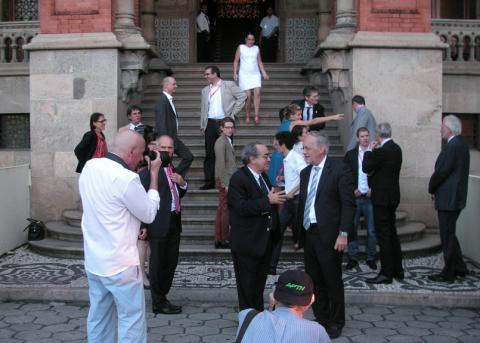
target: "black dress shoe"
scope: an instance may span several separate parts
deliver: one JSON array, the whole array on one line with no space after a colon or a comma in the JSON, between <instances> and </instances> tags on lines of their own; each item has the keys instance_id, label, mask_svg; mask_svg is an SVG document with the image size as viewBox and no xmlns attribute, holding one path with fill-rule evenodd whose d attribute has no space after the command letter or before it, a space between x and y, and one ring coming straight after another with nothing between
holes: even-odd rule
<instances>
[{"instance_id":1,"label":"black dress shoe","mask_svg":"<svg viewBox=\"0 0 480 343\"><path fill-rule=\"evenodd\" d=\"M393 277L396 279L401 280L405 279L404 278L404 272L402 271L397 273L394 273Z\"/></svg>"},{"instance_id":2,"label":"black dress shoe","mask_svg":"<svg viewBox=\"0 0 480 343\"><path fill-rule=\"evenodd\" d=\"M277 275L276 268L276 267L271 266L268 271L268 275Z\"/></svg>"},{"instance_id":3,"label":"black dress shoe","mask_svg":"<svg viewBox=\"0 0 480 343\"><path fill-rule=\"evenodd\" d=\"M375 261L376 260L367 260L366 263L369 267L371 269L375 270L377 269L377 265Z\"/></svg>"},{"instance_id":4,"label":"black dress shoe","mask_svg":"<svg viewBox=\"0 0 480 343\"><path fill-rule=\"evenodd\" d=\"M458 270L455 274L455 276L461 277L465 277L468 273L468 270L463 272L458 272Z\"/></svg>"},{"instance_id":5,"label":"black dress shoe","mask_svg":"<svg viewBox=\"0 0 480 343\"><path fill-rule=\"evenodd\" d=\"M392 278L390 278L381 274L379 274L375 277L366 279L366 282L370 284L391 284L392 282Z\"/></svg>"},{"instance_id":6,"label":"black dress shoe","mask_svg":"<svg viewBox=\"0 0 480 343\"><path fill-rule=\"evenodd\" d=\"M220 249L222 247L222 243L219 241L215 241L214 244L215 249Z\"/></svg>"},{"instance_id":7,"label":"black dress shoe","mask_svg":"<svg viewBox=\"0 0 480 343\"><path fill-rule=\"evenodd\" d=\"M230 247L229 242L227 241L223 242L221 242L220 245L221 248L224 249L229 249Z\"/></svg>"},{"instance_id":8,"label":"black dress shoe","mask_svg":"<svg viewBox=\"0 0 480 343\"><path fill-rule=\"evenodd\" d=\"M353 259L349 259L347 263L345 268L347 269L345 270L350 270L354 268L358 265L358 262L357 261Z\"/></svg>"},{"instance_id":9,"label":"black dress shoe","mask_svg":"<svg viewBox=\"0 0 480 343\"><path fill-rule=\"evenodd\" d=\"M432 281L437 282L453 283L454 281L454 279L452 278L448 278L444 275L440 273L441 274L436 274L430 275L429 274L428 279Z\"/></svg>"},{"instance_id":10,"label":"black dress shoe","mask_svg":"<svg viewBox=\"0 0 480 343\"><path fill-rule=\"evenodd\" d=\"M342 327L330 324L325 327L325 329L331 340L339 337L341 335L342 331Z\"/></svg>"},{"instance_id":11,"label":"black dress shoe","mask_svg":"<svg viewBox=\"0 0 480 343\"><path fill-rule=\"evenodd\" d=\"M215 188L215 185L211 184L205 184L198 189L202 190L206 190L213 189Z\"/></svg>"},{"instance_id":12,"label":"black dress shoe","mask_svg":"<svg viewBox=\"0 0 480 343\"><path fill-rule=\"evenodd\" d=\"M165 300L165 301L155 306L153 306L153 313L156 314L178 314L182 312L182 307L180 306L175 305L171 304L168 300Z\"/></svg>"}]
</instances>

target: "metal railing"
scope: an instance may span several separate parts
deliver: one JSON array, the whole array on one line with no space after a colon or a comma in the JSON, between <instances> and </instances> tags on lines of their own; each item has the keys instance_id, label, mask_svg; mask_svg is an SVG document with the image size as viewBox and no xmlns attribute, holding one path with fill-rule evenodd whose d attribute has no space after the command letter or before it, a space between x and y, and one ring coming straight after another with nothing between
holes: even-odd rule
<instances>
[{"instance_id":1,"label":"metal railing","mask_svg":"<svg viewBox=\"0 0 480 343\"><path fill-rule=\"evenodd\" d=\"M39 21L13 21L11 22L0 22L0 63L28 63L29 58L27 50L22 49L24 45L29 43L39 32Z\"/></svg>"}]
</instances>

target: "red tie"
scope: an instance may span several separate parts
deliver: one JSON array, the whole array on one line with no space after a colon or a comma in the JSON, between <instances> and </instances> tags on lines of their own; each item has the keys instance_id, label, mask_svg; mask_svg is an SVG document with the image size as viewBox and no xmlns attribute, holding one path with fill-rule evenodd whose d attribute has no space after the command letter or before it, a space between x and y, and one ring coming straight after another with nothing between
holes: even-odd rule
<instances>
[{"instance_id":1,"label":"red tie","mask_svg":"<svg viewBox=\"0 0 480 343\"><path fill-rule=\"evenodd\" d=\"M176 186L174 182L172 182L171 177L173 173L173 170L171 164L169 164L166 169L167 169L167 176L170 188L175 206L176 211L174 212L179 213L181 209L180 206L179 195Z\"/></svg>"}]
</instances>

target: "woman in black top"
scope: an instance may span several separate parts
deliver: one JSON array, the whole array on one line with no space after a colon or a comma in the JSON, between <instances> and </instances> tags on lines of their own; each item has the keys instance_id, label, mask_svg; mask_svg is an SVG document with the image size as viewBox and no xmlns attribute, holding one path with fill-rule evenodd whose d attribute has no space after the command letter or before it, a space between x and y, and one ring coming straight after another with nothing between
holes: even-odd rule
<instances>
[{"instance_id":1,"label":"woman in black top","mask_svg":"<svg viewBox=\"0 0 480 343\"><path fill-rule=\"evenodd\" d=\"M88 160L92 158L103 157L107 154L107 147L104 134L105 126L106 121L105 116L101 113L95 112L90 117L90 130L84 134L80 143L75 147L74 152L79 162L76 169L76 172L80 173Z\"/></svg>"}]
</instances>

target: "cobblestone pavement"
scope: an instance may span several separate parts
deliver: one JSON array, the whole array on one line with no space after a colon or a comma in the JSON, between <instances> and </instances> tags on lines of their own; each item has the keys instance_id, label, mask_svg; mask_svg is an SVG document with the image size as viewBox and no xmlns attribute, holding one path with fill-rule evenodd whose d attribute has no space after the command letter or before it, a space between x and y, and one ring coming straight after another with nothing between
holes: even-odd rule
<instances>
[{"instance_id":1,"label":"cobblestone pavement","mask_svg":"<svg viewBox=\"0 0 480 343\"><path fill-rule=\"evenodd\" d=\"M427 342L444 343L451 342L480 343L480 309L448 309L411 307L373 306L347 306L347 321L342 336L333 342ZM76 305L61 303L36 303L6 302L0 304L0 343L7 342L44 342L53 343L64 342L73 343L86 341L86 317L88 309L86 305ZM148 312L148 332L149 342L234 342L234 336L238 325L236 307L232 304L195 304L184 306L184 313L177 315L159 315L155 317ZM311 318L311 313L306 317Z\"/></svg>"}]
</instances>

